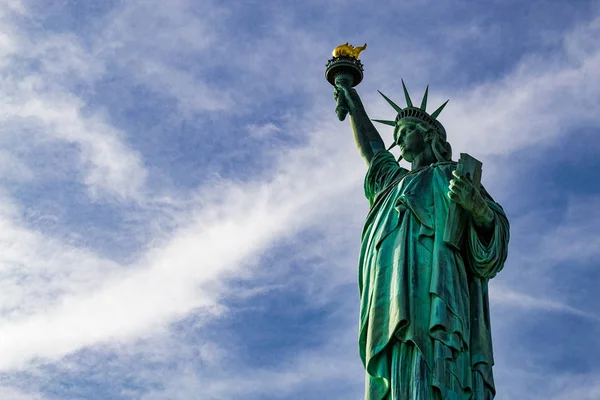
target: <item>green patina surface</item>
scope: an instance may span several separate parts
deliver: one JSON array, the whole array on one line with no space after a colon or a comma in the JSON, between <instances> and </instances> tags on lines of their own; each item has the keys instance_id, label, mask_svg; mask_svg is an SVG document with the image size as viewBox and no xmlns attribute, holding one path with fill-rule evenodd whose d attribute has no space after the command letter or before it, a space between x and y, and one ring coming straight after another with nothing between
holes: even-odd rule
<instances>
[{"instance_id":1,"label":"green patina surface","mask_svg":"<svg viewBox=\"0 0 600 400\"><path fill-rule=\"evenodd\" d=\"M357 145L368 166L364 184L365 194L371 205L363 230L359 264L360 318L359 349L366 371L366 400L426 400L430 399L483 400L494 399L495 389L492 372L493 358L488 293L488 281L502 269L507 256L509 236L509 223L503 210L479 184L470 179L481 172L464 173L462 161L473 160L472 166L482 165L467 155L463 155L458 173L444 127L436 120L443 106L430 115L426 112L427 91L419 108L414 107L405 86L406 108L401 108L384 96L397 113L395 120L380 122L394 127L394 144L399 146L403 158L411 164L411 170L403 168L389 151L369 118L347 73L332 77L339 115L348 113Z\"/></svg>"}]
</instances>

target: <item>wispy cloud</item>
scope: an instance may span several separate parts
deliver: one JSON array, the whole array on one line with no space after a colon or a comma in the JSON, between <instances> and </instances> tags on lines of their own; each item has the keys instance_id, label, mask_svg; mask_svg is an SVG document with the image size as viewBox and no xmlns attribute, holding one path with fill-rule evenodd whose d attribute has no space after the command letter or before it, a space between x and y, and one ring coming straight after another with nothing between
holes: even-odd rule
<instances>
[{"instance_id":1,"label":"wispy cloud","mask_svg":"<svg viewBox=\"0 0 600 400\"><path fill-rule=\"evenodd\" d=\"M3 399L10 400L44 400L44 396L39 393L29 393L24 391L20 391L16 389L9 387L0 387L0 395Z\"/></svg>"},{"instance_id":2,"label":"wispy cloud","mask_svg":"<svg viewBox=\"0 0 600 400\"><path fill-rule=\"evenodd\" d=\"M363 375L355 348L355 321L332 312L341 303L352 309L357 299L345 289L355 280L354 266L366 204L360 197L364 166L354 147L347 124L336 121L330 89L313 57L336 40L330 29L331 21L322 21L307 29L295 9L282 8L275 18L257 7L250 23L236 11L208 2L179 1L119 4L78 33L27 30L41 18L27 13L27 6L16 7L20 19L0 36L0 95L5 100L0 115L4 159L0 157L0 171L10 171L12 184L24 186L53 182L47 167L21 146L44 148L48 142L75 147L76 159L56 157L65 182L83 184L93 205L112 209L147 237L126 261L73 243L67 236L54 235L27 221L13 186L4 187L0 223L0 367L16 388L28 381L23 375L85 374L99 364L98 383L109 365L142 387L113 390L124 398L168 399L207 398L297 398L299 392L316 399L335 382L330 398L361 398ZM486 182L508 181L521 171L518 164L499 165L498 159L537 146L548 146L568 134L566 129L599 124L594 84L600 77L600 49L596 43L598 18L567 33L558 54L528 54L500 79L474 83L463 89L450 86L432 92L431 105L453 98L442 118L456 152L468 151L486 162ZM234 170L228 180L215 174L194 189L150 185L161 174L134 144L157 139L134 127L140 112L135 103L149 100L176 108L168 117L211 127L196 134L203 142L233 141L250 157L264 157L269 168L238 178ZM517 229L505 275L532 286L527 294L507 286L511 279L492 283L493 301L519 315L537 312L597 319L595 312L580 310L566 298L541 291L552 287L519 272L516 262L539 259L547 265L567 260L591 261L598 251L595 218L596 200L573 198L563 223L539 235L534 247L525 249L518 239L527 235L528 226ZM245 307L251 308L259 296L277 292L288 301L301 301L326 313L325 334L316 336L313 346L301 348L272 366L253 365L230 348L223 337L245 338L258 327L249 324L236 333L215 329L211 339L203 329L219 320L236 317L236 282L244 281ZM372 74L359 88L372 117L389 116L389 109L370 86L388 82L399 90L397 75L389 71L398 53L368 63ZM432 50L411 48L414 58L402 53L402 66L425 76L435 72ZM119 79L128 98L99 96L104 82ZM177 324L191 317L199 319L189 330L204 337L176 337ZM494 196L509 207L518 187L510 187ZM552 393L559 400L580 389L566 383ZM217 163L231 154L205 155L200 145L197 153ZM291 145L284 140L267 145L274 136L299 139ZM10 389L13 398L43 398ZM594 373L573 375L583 383L592 381ZM287 246L283 255L267 256L283 244ZM0 18L14 16L4 2ZM479 36L478 23L471 26L467 36ZM544 398L522 385L529 398ZM508 376L508 365L500 365L499 376ZM166 130L172 126L157 118L157 126ZM592 387L579 398L594 398ZM132 114L125 117L114 110L123 108ZM545 374L562 380L561 371ZM143 365L129 362L134 358L145 360ZM259 19L267 28L254 27ZM44 385L32 378L34 387Z\"/></svg>"},{"instance_id":3,"label":"wispy cloud","mask_svg":"<svg viewBox=\"0 0 600 400\"><path fill-rule=\"evenodd\" d=\"M89 112L84 102L72 92L70 85L87 81L102 74L103 63L88 59L89 54L74 36L60 34L45 36L29 35L12 24L6 24L5 59L3 66L3 78L0 82L0 88L3 106L0 115L3 122L3 143L21 143L28 140L31 148L50 139L78 146L79 164L73 171L81 175L81 181L87 186L94 197L107 195L122 199L138 197L143 188L146 177L146 172L139 154L128 146L123 139L124 134L107 122L101 111ZM22 18L28 19L35 18L22 9Z\"/></svg>"},{"instance_id":4,"label":"wispy cloud","mask_svg":"<svg viewBox=\"0 0 600 400\"><path fill-rule=\"evenodd\" d=\"M496 304L511 306L519 309L534 312L537 310L563 312L569 313L574 315L591 319L600 322L600 316L590 314L576 308L567 305L555 300L540 298L509 290L504 287L496 285L493 285L490 291L491 295L491 301Z\"/></svg>"}]
</instances>

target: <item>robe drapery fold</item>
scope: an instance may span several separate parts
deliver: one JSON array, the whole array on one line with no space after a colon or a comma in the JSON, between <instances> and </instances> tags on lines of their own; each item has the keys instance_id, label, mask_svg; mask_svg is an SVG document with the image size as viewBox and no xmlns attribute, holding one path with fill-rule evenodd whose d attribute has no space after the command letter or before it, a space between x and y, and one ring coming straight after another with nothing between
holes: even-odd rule
<instances>
[{"instance_id":1,"label":"robe drapery fold","mask_svg":"<svg viewBox=\"0 0 600 400\"><path fill-rule=\"evenodd\" d=\"M469 225L459 252L443 242L446 219L451 202L447 195L448 187L456 162L437 163L419 170L409 171L400 167L389 151L381 151L374 156L365 179L365 194L371 205L363 231L359 267L359 286L361 306L359 337L360 355L366 369L366 400L423 400L428 399L487 400L493 398L495 391L492 373L493 360L487 282L501 270L506 259L510 226L502 209L482 188L481 192L494 213L493 229L483 237L469 220L463 222Z\"/></svg>"}]
</instances>

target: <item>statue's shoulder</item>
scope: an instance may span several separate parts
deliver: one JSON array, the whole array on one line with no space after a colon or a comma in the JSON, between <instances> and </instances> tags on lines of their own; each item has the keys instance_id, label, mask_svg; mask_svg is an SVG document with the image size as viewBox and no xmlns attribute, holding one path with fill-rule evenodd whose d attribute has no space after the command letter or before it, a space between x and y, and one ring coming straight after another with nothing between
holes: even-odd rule
<instances>
[{"instance_id":1,"label":"statue's shoulder","mask_svg":"<svg viewBox=\"0 0 600 400\"><path fill-rule=\"evenodd\" d=\"M456 168L458 163L454 161L445 161L441 162L438 162L434 163L429 166L433 171L449 177L452 177L452 171L456 170Z\"/></svg>"},{"instance_id":2,"label":"statue's shoulder","mask_svg":"<svg viewBox=\"0 0 600 400\"><path fill-rule=\"evenodd\" d=\"M440 174L445 175L452 177L452 171L456 169L457 162L451 161L445 161L443 162L438 162L416 169L410 170L406 170L400 167L404 173L400 175L401 179L415 180L430 179L436 174Z\"/></svg>"},{"instance_id":3,"label":"statue's shoulder","mask_svg":"<svg viewBox=\"0 0 600 400\"><path fill-rule=\"evenodd\" d=\"M449 160L451 161L446 161L438 162L431 164L430 167L445 169L455 169L458 163L455 161Z\"/></svg>"},{"instance_id":4,"label":"statue's shoulder","mask_svg":"<svg viewBox=\"0 0 600 400\"><path fill-rule=\"evenodd\" d=\"M433 163L427 166L420 168L416 170L409 171L408 175L428 175L434 173L440 173L452 176L452 171L456 170L457 162L453 161L445 161Z\"/></svg>"}]
</instances>

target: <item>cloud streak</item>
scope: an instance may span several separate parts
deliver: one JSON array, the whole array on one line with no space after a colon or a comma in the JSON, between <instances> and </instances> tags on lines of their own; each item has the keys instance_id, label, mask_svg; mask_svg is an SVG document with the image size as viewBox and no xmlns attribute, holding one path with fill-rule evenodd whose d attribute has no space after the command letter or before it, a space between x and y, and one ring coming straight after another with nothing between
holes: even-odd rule
<instances>
[{"instance_id":1,"label":"cloud streak","mask_svg":"<svg viewBox=\"0 0 600 400\"><path fill-rule=\"evenodd\" d=\"M77 357L90 350L93 365L109 365L101 359L108 353L120 357L114 367L124 369L131 354L156 361L158 372L141 365L124 374L143 383L142 389L123 389L120 396L150 400L194 398L196 392L211 398L293 398L310 386L316 399L333 381L337 388L328 398L361 398L362 374L354 343L355 322L330 316L341 301L350 305L357 300L344 290L353 280L361 220L368 204L359 202L364 167L357 154L347 125L336 122L330 87L301 62L336 39L330 34L316 35L298 24L293 10L284 8L263 32L244 41L224 28L239 23L237 12L208 3L180 2L166 6L162 3L120 4L90 25L95 39L75 34L27 32L12 28L0 38L0 68L6 73L0 84L0 93L6 105L0 112L5 158L0 159L0 170L14 171L4 189L0 227L0 368L18 387L21 374L53 376L49 370L86 372L89 366ZM598 126L594 88L599 76L600 49L596 43L598 18L566 35L562 49L556 55L532 54L519 61L508 75L461 89L450 87L434 92L430 104L453 98L442 118L456 152L467 151L486 162L486 186L499 189L520 171L518 164L499 165L514 153L554 143L566 135L564 127ZM27 224L14 190L14 184L26 186L51 181L18 142L24 138L40 149L49 142L76 148L76 164L59 161L68 174L63 180L81 184L94 205L112 209L149 237L124 262ZM147 98L177 108L167 116L214 127L197 135L206 141L234 137L252 137L238 150L255 158L264 157L267 168L240 178L235 170L227 180L217 174L205 179L199 187L168 189L152 186L159 174L135 145L139 130L124 128L114 108L132 109ZM260 295L285 289L280 299L298 298L325 311L327 332L313 348L302 348L273 368L252 365L219 340L219 335L246 338L257 328L249 323L239 332L218 331L215 340L204 338L196 363L182 356L200 341L192 339L176 351L175 330L193 315L200 319L191 330L207 335L202 329L219 320L240 315L234 300L239 281L247 288L244 306L252 308ZM547 287L522 272L517 262L529 262L533 271L543 270L532 262L590 261L596 255L597 239L593 219L596 200L572 199L563 224L539 235L534 249L512 242L512 262L492 286L493 301L519 315L544 311L597 321L596 313L580 310L554 292L537 296ZM107 79L123 79L123 93L137 93L126 99L106 99L96 93ZM389 115L389 108L369 90L372 80L359 88L373 117ZM402 61L404 66L430 75L436 66L422 62L432 56L427 51ZM508 187L494 196L510 208L519 189ZM509 289L511 280L519 278L532 287L531 293ZM567 384L552 392L557 400L578 391ZM370 62L371 71L386 71L390 58ZM14 398L43 398L7 388ZM599 368L595 364L593 372L575 377L589 383ZM282 43L296 43L295 53L288 56ZM283 244L287 247L284 255L267 256ZM37 21L21 6L21 19ZM171 364L179 377L169 385ZM506 376L510 365L500 365L499 376ZM216 164L222 159L197 149ZM376 77L379 82L393 81L390 74ZM592 399L595 388L577 394ZM531 398L544 398L523 386ZM560 371L550 374L560 380L566 375ZM278 136L276 146L263 145ZM568 240L576 236L586 237L578 243ZM1 18L12 15L4 6ZM327 32L323 23L313 30ZM238 70L241 79L228 79ZM516 230L525 235L529 226Z\"/></svg>"}]
</instances>

